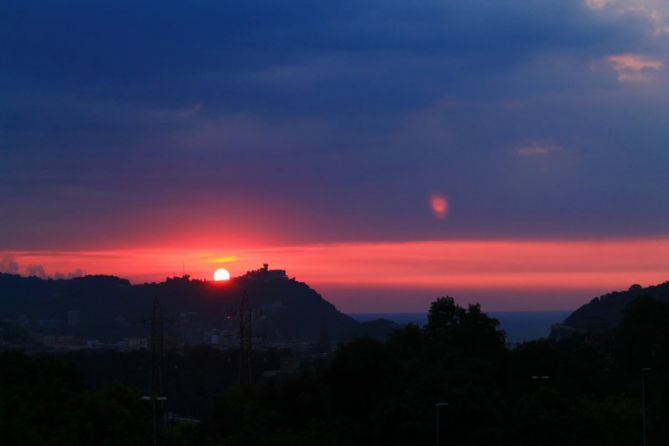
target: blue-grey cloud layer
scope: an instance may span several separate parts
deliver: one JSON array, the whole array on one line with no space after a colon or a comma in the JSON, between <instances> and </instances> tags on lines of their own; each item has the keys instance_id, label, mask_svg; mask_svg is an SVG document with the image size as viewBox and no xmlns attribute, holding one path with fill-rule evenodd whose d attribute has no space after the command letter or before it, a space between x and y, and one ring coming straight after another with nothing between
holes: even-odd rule
<instances>
[{"instance_id":1,"label":"blue-grey cloud layer","mask_svg":"<svg viewBox=\"0 0 669 446\"><path fill-rule=\"evenodd\" d=\"M642 85L622 85L605 61L610 54L637 53L661 57L666 44L642 17L620 17L589 9L580 1L400 1L88 2L35 2L5 1L0 8L0 214L0 247L11 248L114 242L133 234L140 240L158 232L177 234L195 223L209 229L223 222L238 231L261 232L269 224L287 240L416 239L451 237L574 237L666 234L667 153L668 99L662 76ZM428 209L428 196L436 191L450 197L452 212L446 222L435 221ZM145 221L160 222L160 231L146 229ZM529 146L547 146L552 150L522 152Z\"/></svg>"}]
</instances>

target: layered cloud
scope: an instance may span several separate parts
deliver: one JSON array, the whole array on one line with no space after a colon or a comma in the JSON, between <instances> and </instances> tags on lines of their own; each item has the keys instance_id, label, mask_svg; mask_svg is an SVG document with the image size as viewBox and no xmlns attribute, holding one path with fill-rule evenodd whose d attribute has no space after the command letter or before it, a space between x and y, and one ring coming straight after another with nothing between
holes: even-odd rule
<instances>
[{"instance_id":1,"label":"layered cloud","mask_svg":"<svg viewBox=\"0 0 669 446\"><path fill-rule=\"evenodd\" d=\"M654 73L664 68L664 63L660 60L637 54L621 54L608 56L608 61L614 71L616 72L618 80L622 82L636 82L649 80Z\"/></svg>"},{"instance_id":2,"label":"layered cloud","mask_svg":"<svg viewBox=\"0 0 669 446\"><path fill-rule=\"evenodd\" d=\"M269 244L363 240L410 240L449 237L577 237L664 234L669 213L664 203L668 102L663 84L665 43L658 31L665 9L660 2L631 3L633 11L616 1L550 0L502 2L475 0L412 2L406 0L321 2L285 1L163 2L159 7L123 0L106 5L80 0L63 5L45 5L23 0L3 2L0 18L3 106L0 110L0 216L0 249L107 248L118 246ZM444 221L435 221L434 204L425 202L436 190L454 204Z\"/></svg>"},{"instance_id":3,"label":"layered cloud","mask_svg":"<svg viewBox=\"0 0 669 446\"><path fill-rule=\"evenodd\" d=\"M669 35L669 4L663 0L585 0L586 4L591 8L598 10L605 10L623 16L634 16L642 18L648 21L652 26L651 30L656 36Z\"/></svg>"}]
</instances>

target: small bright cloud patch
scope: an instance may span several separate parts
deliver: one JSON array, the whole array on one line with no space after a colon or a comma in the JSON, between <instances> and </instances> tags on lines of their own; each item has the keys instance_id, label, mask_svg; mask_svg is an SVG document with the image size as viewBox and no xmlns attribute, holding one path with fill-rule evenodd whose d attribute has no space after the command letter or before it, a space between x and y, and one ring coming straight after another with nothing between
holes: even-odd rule
<instances>
[{"instance_id":1,"label":"small bright cloud patch","mask_svg":"<svg viewBox=\"0 0 669 446\"><path fill-rule=\"evenodd\" d=\"M433 194L430 198L430 206L433 214L439 219L445 219L449 212L449 202L447 198L441 194L437 193L438 194Z\"/></svg>"}]
</instances>

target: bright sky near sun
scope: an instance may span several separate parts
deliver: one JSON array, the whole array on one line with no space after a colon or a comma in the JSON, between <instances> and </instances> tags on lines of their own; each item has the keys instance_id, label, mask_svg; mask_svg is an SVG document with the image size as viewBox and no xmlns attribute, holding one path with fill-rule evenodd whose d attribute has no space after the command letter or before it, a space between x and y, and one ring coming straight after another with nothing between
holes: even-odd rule
<instances>
[{"instance_id":1,"label":"bright sky near sun","mask_svg":"<svg viewBox=\"0 0 669 446\"><path fill-rule=\"evenodd\" d=\"M127 250L121 251L17 253L17 261L26 265L43 264L50 271L86 264L96 273L119 274L136 282L163 280L166 275L182 275L181 264L195 278L210 279L214 269L218 278L229 277L228 269L237 275L260 266L258 258L287 271L290 275L308 283L336 301L343 310L362 312L380 307L395 311L413 311L424 308L437 294L457 292L460 299L481 302L492 310L543 309L569 309L583 302L586 298L616 289L625 289L634 283L649 285L664 281L669 267L669 238L657 239L581 241L443 241L384 243L349 243L245 249L238 249L235 256L203 251Z\"/></svg>"},{"instance_id":2,"label":"bright sky near sun","mask_svg":"<svg viewBox=\"0 0 669 446\"><path fill-rule=\"evenodd\" d=\"M168 1L155 5L133 1L44 3L31 0L6 0L0 7L0 27L3 31L0 122L0 271L49 276L88 273L117 274L138 282L186 273L206 279L222 266L236 276L267 262L314 286L345 311L423 311L431 298L445 293L483 302L487 309L569 309L598 294L637 283L648 285L668 279L669 163L669 2L662 0L520 0L509 2L458 0L439 2L349 0L318 2L260 0L188 3Z\"/></svg>"}]
</instances>

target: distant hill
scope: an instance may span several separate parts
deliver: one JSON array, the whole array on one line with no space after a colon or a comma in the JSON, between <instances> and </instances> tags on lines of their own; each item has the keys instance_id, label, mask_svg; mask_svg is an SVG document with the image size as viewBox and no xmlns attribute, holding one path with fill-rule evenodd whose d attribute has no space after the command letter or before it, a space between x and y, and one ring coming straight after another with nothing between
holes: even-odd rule
<instances>
[{"instance_id":1,"label":"distant hill","mask_svg":"<svg viewBox=\"0 0 669 446\"><path fill-rule=\"evenodd\" d=\"M237 325L236 316L242 292L247 291L254 313L254 336L269 340L306 341L318 341L325 333L330 341L344 340L359 335L383 336L398 325L388 321L376 321L369 323L360 323L339 311L308 285L286 276L283 270L269 270L266 266L224 283L194 280L188 277L168 278L165 282L133 285L127 280L112 276L88 276L71 279L44 279L0 273L0 320L12 321L41 333L64 333L111 342L127 337L146 335L153 298L158 295L168 330L180 333L193 343L206 342L204 338L211 330L220 329L221 333L235 333Z\"/></svg>"},{"instance_id":2,"label":"distant hill","mask_svg":"<svg viewBox=\"0 0 669 446\"><path fill-rule=\"evenodd\" d=\"M636 298L642 295L649 295L662 301L669 302L669 282L665 282L659 285L644 288L639 285L633 285L626 291L620 291L609 293L593 299L588 303L582 306L569 315L562 324L558 324L554 326L551 333L552 337L562 337L571 333L586 333L593 334L605 332L618 326L622 320L625 307Z\"/></svg>"}]
</instances>

